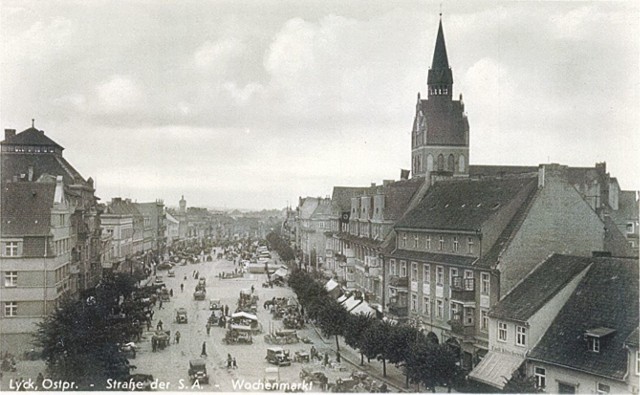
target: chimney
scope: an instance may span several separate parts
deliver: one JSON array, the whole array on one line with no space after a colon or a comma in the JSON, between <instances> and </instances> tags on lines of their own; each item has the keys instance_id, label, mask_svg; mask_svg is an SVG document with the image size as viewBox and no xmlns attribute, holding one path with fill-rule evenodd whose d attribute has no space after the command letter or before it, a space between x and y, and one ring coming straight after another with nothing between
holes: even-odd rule
<instances>
[{"instance_id":1,"label":"chimney","mask_svg":"<svg viewBox=\"0 0 640 395\"><path fill-rule=\"evenodd\" d=\"M5 129L5 140L10 138L16 135L16 129Z\"/></svg>"},{"instance_id":2,"label":"chimney","mask_svg":"<svg viewBox=\"0 0 640 395\"><path fill-rule=\"evenodd\" d=\"M63 203L64 193L64 191L63 176L57 176L56 179L56 183L54 195L54 202L57 203Z\"/></svg>"},{"instance_id":3,"label":"chimney","mask_svg":"<svg viewBox=\"0 0 640 395\"><path fill-rule=\"evenodd\" d=\"M401 174L400 179L403 180L407 180L409 179L410 171L411 170L405 169L401 169Z\"/></svg>"},{"instance_id":4,"label":"chimney","mask_svg":"<svg viewBox=\"0 0 640 395\"><path fill-rule=\"evenodd\" d=\"M29 166L28 169L28 180L29 182L33 181L33 177L34 171L33 166Z\"/></svg>"}]
</instances>

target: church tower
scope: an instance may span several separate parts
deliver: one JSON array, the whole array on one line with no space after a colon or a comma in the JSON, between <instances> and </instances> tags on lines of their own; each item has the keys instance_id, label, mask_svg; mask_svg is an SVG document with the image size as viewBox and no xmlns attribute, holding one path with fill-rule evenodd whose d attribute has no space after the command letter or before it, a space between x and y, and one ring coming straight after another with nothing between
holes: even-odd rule
<instances>
[{"instance_id":1,"label":"church tower","mask_svg":"<svg viewBox=\"0 0 640 395\"><path fill-rule=\"evenodd\" d=\"M427 99L423 100L418 92L416 108L412 131L412 173L414 177L429 177L433 173L452 176L468 176L469 150L469 127L461 94L458 100L452 100L452 90L453 80L452 71L449 65L441 18L431 67L428 72L427 85Z\"/></svg>"}]
</instances>

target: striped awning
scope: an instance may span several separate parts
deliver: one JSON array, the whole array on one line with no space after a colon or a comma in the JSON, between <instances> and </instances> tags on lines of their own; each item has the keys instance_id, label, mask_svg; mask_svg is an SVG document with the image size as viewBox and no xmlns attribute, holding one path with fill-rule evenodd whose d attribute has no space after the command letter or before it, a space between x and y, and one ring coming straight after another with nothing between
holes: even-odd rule
<instances>
[{"instance_id":1,"label":"striped awning","mask_svg":"<svg viewBox=\"0 0 640 395\"><path fill-rule=\"evenodd\" d=\"M499 389L503 389L508 380L512 377L513 372L519 368L525 359L521 356L493 351L489 351L481 361L472 371L468 376L472 379L490 385Z\"/></svg>"}]
</instances>

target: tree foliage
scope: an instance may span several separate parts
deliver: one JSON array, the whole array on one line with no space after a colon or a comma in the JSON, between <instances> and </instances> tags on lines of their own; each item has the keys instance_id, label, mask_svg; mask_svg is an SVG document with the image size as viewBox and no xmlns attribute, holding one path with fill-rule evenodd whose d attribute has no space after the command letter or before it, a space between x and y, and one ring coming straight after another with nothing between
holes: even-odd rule
<instances>
[{"instance_id":1,"label":"tree foliage","mask_svg":"<svg viewBox=\"0 0 640 395\"><path fill-rule=\"evenodd\" d=\"M386 363L389 362L404 368L408 380L423 384L428 388L435 389L435 385L451 386L459 375L458 357L448 344L438 344L435 334L425 335L412 326L391 324L370 316L349 314L335 299L330 297L322 282L311 273L299 269L292 272L289 279L289 284L296 294L300 303L305 309L310 319L314 320L325 336L336 336L336 344L339 349L338 336L342 335L348 345L359 350L361 354L370 359L380 359L383 365L383 376L386 376Z\"/></svg>"},{"instance_id":2,"label":"tree foliage","mask_svg":"<svg viewBox=\"0 0 640 395\"><path fill-rule=\"evenodd\" d=\"M76 382L83 389L99 389L106 384L107 378L124 379L130 372L131 367L127 359L120 350L118 345L132 340L139 332L140 318L144 316L141 305L132 302L132 298L134 290L133 281L125 275L106 276L95 288L84 292L79 301L67 299L51 314L38 324L34 344L42 348L49 376L54 379Z\"/></svg>"},{"instance_id":3,"label":"tree foliage","mask_svg":"<svg viewBox=\"0 0 640 395\"><path fill-rule=\"evenodd\" d=\"M274 232L270 232L266 237L268 243L271 249L277 252L281 259L285 262L293 261L295 259L295 255L293 250L287 241L286 241L278 234Z\"/></svg>"},{"instance_id":4,"label":"tree foliage","mask_svg":"<svg viewBox=\"0 0 640 395\"><path fill-rule=\"evenodd\" d=\"M540 393L543 391L536 386L535 376L528 377L517 369L509 380L508 380L503 389L503 393Z\"/></svg>"}]
</instances>

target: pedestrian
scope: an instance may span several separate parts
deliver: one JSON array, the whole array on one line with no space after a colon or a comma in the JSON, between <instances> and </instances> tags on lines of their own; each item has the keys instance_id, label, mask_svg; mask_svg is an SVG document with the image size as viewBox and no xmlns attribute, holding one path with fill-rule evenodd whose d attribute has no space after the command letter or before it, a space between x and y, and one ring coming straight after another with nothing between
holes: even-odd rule
<instances>
[{"instance_id":1,"label":"pedestrian","mask_svg":"<svg viewBox=\"0 0 640 395\"><path fill-rule=\"evenodd\" d=\"M183 279L185 282L187 280L187 276L185 275Z\"/></svg>"},{"instance_id":2,"label":"pedestrian","mask_svg":"<svg viewBox=\"0 0 640 395\"><path fill-rule=\"evenodd\" d=\"M184 284L182 283L180 284L181 292L185 291L184 290Z\"/></svg>"},{"instance_id":3,"label":"pedestrian","mask_svg":"<svg viewBox=\"0 0 640 395\"><path fill-rule=\"evenodd\" d=\"M204 356L205 357L207 356L206 347L206 342L203 342L202 346L202 350L200 356Z\"/></svg>"},{"instance_id":4,"label":"pedestrian","mask_svg":"<svg viewBox=\"0 0 640 395\"><path fill-rule=\"evenodd\" d=\"M163 324L162 320L159 320L157 324L157 330L163 330Z\"/></svg>"},{"instance_id":5,"label":"pedestrian","mask_svg":"<svg viewBox=\"0 0 640 395\"><path fill-rule=\"evenodd\" d=\"M152 351L155 352L156 352L157 348L157 342L155 338L152 338Z\"/></svg>"},{"instance_id":6,"label":"pedestrian","mask_svg":"<svg viewBox=\"0 0 640 395\"><path fill-rule=\"evenodd\" d=\"M253 295L254 291L254 285L252 285L251 288L251 292Z\"/></svg>"},{"instance_id":7,"label":"pedestrian","mask_svg":"<svg viewBox=\"0 0 640 395\"><path fill-rule=\"evenodd\" d=\"M209 322L206 325L206 331L208 337L210 335L211 325Z\"/></svg>"},{"instance_id":8,"label":"pedestrian","mask_svg":"<svg viewBox=\"0 0 640 395\"><path fill-rule=\"evenodd\" d=\"M149 318L147 321L147 331L150 331L151 327L151 321Z\"/></svg>"},{"instance_id":9,"label":"pedestrian","mask_svg":"<svg viewBox=\"0 0 640 395\"><path fill-rule=\"evenodd\" d=\"M158 309L163 309L163 302L160 298L159 302L159 306Z\"/></svg>"},{"instance_id":10,"label":"pedestrian","mask_svg":"<svg viewBox=\"0 0 640 395\"><path fill-rule=\"evenodd\" d=\"M175 336L175 343L178 344L179 344L180 339L181 335L179 331L176 331Z\"/></svg>"},{"instance_id":11,"label":"pedestrian","mask_svg":"<svg viewBox=\"0 0 640 395\"><path fill-rule=\"evenodd\" d=\"M232 366L232 358L230 354L228 354L227 357L227 368L231 368Z\"/></svg>"},{"instance_id":12,"label":"pedestrian","mask_svg":"<svg viewBox=\"0 0 640 395\"><path fill-rule=\"evenodd\" d=\"M236 359L237 358L233 357L232 362L232 367L235 369L237 369L237 366Z\"/></svg>"},{"instance_id":13,"label":"pedestrian","mask_svg":"<svg viewBox=\"0 0 640 395\"><path fill-rule=\"evenodd\" d=\"M44 382L44 377L42 373L40 372L39 372L36 379L36 384L38 389L40 389L42 386L43 380Z\"/></svg>"},{"instance_id":14,"label":"pedestrian","mask_svg":"<svg viewBox=\"0 0 640 395\"><path fill-rule=\"evenodd\" d=\"M173 289L170 289L170 293L169 291L170 297L173 297Z\"/></svg>"},{"instance_id":15,"label":"pedestrian","mask_svg":"<svg viewBox=\"0 0 640 395\"><path fill-rule=\"evenodd\" d=\"M324 366L328 366L329 364L329 357L327 352L325 352L324 357L323 367Z\"/></svg>"}]
</instances>

